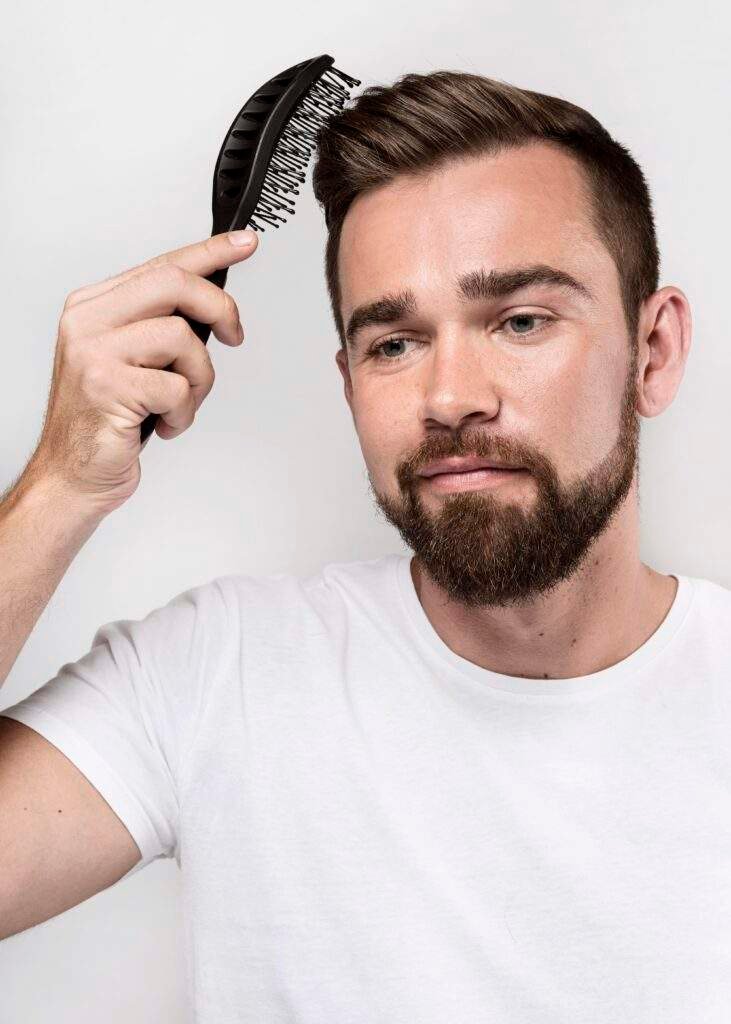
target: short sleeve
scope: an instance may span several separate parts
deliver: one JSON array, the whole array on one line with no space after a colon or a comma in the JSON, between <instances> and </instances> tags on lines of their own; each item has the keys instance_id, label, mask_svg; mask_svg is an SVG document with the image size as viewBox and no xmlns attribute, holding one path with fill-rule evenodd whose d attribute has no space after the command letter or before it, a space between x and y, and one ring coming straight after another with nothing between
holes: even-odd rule
<instances>
[{"instance_id":1,"label":"short sleeve","mask_svg":"<svg viewBox=\"0 0 731 1024\"><path fill-rule=\"evenodd\" d=\"M97 629L89 651L76 662L63 664L58 673L25 699L0 712L33 728L69 758L106 800L130 832L143 856L128 874L132 874L159 857L179 857L179 779L207 691L207 681L220 668L221 636L231 636L226 591L219 578L186 590L140 619L125 619L107 623Z\"/></svg>"}]
</instances>

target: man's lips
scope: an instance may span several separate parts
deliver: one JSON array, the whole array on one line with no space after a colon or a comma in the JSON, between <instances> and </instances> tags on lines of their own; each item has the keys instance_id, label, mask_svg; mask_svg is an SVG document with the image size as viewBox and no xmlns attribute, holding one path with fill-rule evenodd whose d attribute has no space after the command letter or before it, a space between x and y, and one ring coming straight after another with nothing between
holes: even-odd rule
<instances>
[{"instance_id":1,"label":"man's lips","mask_svg":"<svg viewBox=\"0 0 731 1024\"><path fill-rule=\"evenodd\" d=\"M518 470L524 468L510 463L502 463L492 460L469 456L470 457L453 457L432 462L419 471L420 476L428 477L448 473L462 473L482 469L509 470Z\"/></svg>"}]
</instances>

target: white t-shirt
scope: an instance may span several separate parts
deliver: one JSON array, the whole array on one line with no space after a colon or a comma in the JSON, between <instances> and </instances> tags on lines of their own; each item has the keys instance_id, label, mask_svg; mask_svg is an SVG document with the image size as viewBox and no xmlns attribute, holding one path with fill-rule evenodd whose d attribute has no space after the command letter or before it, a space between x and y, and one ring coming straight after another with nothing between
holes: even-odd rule
<instances>
[{"instance_id":1,"label":"white t-shirt","mask_svg":"<svg viewBox=\"0 0 731 1024\"><path fill-rule=\"evenodd\" d=\"M26 699L3 712L40 732L78 766L124 822L143 854L130 875L157 857L175 857L181 867L188 993L198 1024L727 1024L731 1017L731 591L713 581L680 575L675 603L655 633L625 660L588 676L547 680L512 677L484 669L453 653L433 629L414 590L407 554L326 566L310 577L228 575L192 588L139 620L120 620L99 628L89 651Z\"/></svg>"}]
</instances>

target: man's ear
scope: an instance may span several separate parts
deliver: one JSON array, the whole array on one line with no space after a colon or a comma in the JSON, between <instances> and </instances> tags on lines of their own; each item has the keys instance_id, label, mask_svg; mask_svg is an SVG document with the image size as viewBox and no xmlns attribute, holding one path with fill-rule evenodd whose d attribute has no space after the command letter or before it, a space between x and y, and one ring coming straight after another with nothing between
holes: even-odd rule
<instances>
[{"instance_id":1,"label":"man's ear","mask_svg":"<svg viewBox=\"0 0 731 1024\"><path fill-rule=\"evenodd\" d=\"M352 414L353 413L352 402L352 385L346 352L341 347L336 353L336 361L344 381L344 390L345 396Z\"/></svg>"}]
</instances>

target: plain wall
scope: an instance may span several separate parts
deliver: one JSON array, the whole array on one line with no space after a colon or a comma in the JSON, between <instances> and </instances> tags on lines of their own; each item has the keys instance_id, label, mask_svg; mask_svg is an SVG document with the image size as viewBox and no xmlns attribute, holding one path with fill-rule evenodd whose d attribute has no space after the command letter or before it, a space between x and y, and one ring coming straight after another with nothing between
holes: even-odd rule
<instances>
[{"instance_id":1,"label":"plain wall","mask_svg":"<svg viewBox=\"0 0 731 1024\"><path fill-rule=\"evenodd\" d=\"M729 19L726 3L628 2L476 2L339 5L150 2L41 4L36 1L6 7L0 44L3 229L0 238L3 308L0 491L20 474L37 443L46 406L59 314L68 292L210 234L211 173L225 132L240 106L265 80L294 63L325 52L365 86L391 82L406 71L469 70L568 99L590 110L640 163L650 182L662 260L660 285L677 284L690 298L694 322L692 351L679 394L664 415L641 422L641 559L657 570L700 576L731 586L729 403L731 315L726 305L729 223ZM226 287L237 300L247 337L242 347L229 349L212 336L208 345L218 377L190 430L170 442L153 435L141 457L142 481L133 499L102 523L70 567L14 666L0 696L2 709L19 701L88 649L99 623L141 616L188 587L225 573L311 572L329 561L352 560L405 550L397 533L375 511L359 446L334 360L338 343L327 300L323 267L325 224L311 191L311 168L288 225L262 233L257 253L230 271ZM60 916L0 944L0 1024L95 1023L175 1024L186 1020L176 863L160 861Z\"/></svg>"}]
</instances>

